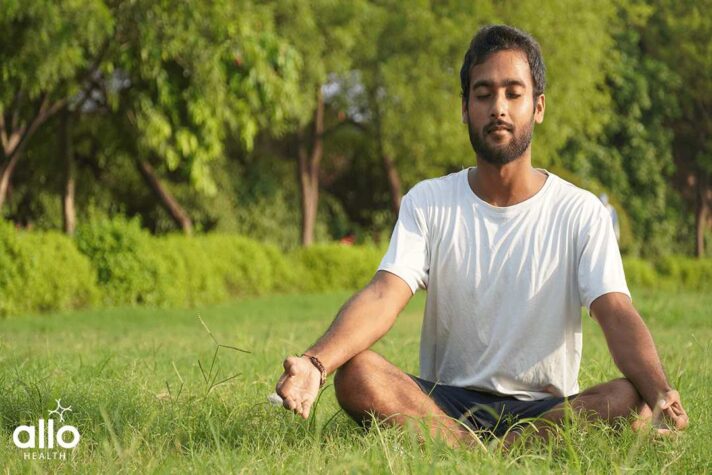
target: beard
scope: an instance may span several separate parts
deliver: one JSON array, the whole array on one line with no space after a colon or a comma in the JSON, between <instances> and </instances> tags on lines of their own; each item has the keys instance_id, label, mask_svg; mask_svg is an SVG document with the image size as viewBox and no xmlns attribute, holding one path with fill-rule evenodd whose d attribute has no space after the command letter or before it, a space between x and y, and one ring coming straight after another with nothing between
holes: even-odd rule
<instances>
[{"instance_id":1,"label":"beard","mask_svg":"<svg viewBox=\"0 0 712 475\"><path fill-rule=\"evenodd\" d=\"M513 125L498 121L486 125L479 131L474 128L468 116L468 131L471 144L477 156L494 165L501 166L513 161L522 156L530 145L533 136L534 118L519 132ZM506 144L496 144L492 145L487 142L486 137L491 127L498 124L510 127L511 138Z\"/></svg>"}]
</instances>

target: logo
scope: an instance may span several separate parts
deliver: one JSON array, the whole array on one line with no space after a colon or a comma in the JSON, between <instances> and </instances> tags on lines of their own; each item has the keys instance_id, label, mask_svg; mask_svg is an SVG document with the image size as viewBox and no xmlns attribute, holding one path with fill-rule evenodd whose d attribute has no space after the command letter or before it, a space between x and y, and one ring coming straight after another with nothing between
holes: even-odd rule
<instances>
[{"instance_id":1,"label":"logo","mask_svg":"<svg viewBox=\"0 0 712 475\"><path fill-rule=\"evenodd\" d=\"M71 406L63 407L59 398L56 408L49 411L48 420L40 418L36 426L20 425L14 431L12 437L14 444L20 449L29 449L22 454L25 460L40 460L55 459L66 460L66 452L59 449L74 449L78 444L81 437L78 429L71 425L63 425L55 430L55 419L53 415L58 416L59 424L63 424L66 412L72 412Z\"/></svg>"}]
</instances>

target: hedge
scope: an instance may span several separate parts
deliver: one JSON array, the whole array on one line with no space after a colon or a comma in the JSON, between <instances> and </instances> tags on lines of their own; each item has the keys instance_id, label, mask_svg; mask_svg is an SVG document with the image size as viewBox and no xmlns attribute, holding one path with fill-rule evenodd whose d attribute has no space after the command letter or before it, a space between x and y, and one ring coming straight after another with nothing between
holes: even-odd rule
<instances>
[{"instance_id":1,"label":"hedge","mask_svg":"<svg viewBox=\"0 0 712 475\"><path fill-rule=\"evenodd\" d=\"M88 258L79 252L71 239L61 234L52 232L38 233L17 232L11 224L0 221L0 315L80 308L92 305L98 302L100 293L96 283L96 273Z\"/></svg>"},{"instance_id":2,"label":"hedge","mask_svg":"<svg viewBox=\"0 0 712 475\"><path fill-rule=\"evenodd\" d=\"M215 303L237 296L249 296L275 292L317 292L357 289L366 284L373 275L385 249L372 246L349 247L337 244L321 244L284 254L275 247L237 235L214 234L190 237L179 235L155 237L142 229L137 221L120 218L95 222L79 227L75 241L58 233L38 233L18 232L9 223L0 222L0 315L85 307L100 303L106 305L129 305L140 304L181 307ZM653 263L635 258L624 258L624 265L629 286L670 289L712 290L712 260L670 256Z\"/></svg>"},{"instance_id":3,"label":"hedge","mask_svg":"<svg viewBox=\"0 0 712 475\"><path fill-rule=\"evenodd\" d=\"M181 235L154 237L140 227L138 222L121 219L90 224L77 231L77 247L87 255L97 269L98 281L106 304L146 304L164 306L190 306L221 301L231 296L257 295L266 292L291 290L297 286L300 277L292 274L288 261L275 247L235 235L213 235L186 237Z\"/></svg>"}]
</instances>

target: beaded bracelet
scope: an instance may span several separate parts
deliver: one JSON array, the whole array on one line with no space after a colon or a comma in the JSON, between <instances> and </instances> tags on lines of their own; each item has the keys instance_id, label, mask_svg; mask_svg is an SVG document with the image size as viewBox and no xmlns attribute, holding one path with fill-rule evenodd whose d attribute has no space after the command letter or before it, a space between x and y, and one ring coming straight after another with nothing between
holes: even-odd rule
<instances>
[{"instance_id":1,"label":"beaded bracelet","mask_svg":"<svg viewBox=\"0 0 712 475\"><path fill-rule=\"evenodd\" d=\"M324 386L327 377L327 373L325 367L317 357L306 354L300 355L303 357L305 356L309 358L311 362L320 372L320 387Z\"/></svg>"}]
</instances>

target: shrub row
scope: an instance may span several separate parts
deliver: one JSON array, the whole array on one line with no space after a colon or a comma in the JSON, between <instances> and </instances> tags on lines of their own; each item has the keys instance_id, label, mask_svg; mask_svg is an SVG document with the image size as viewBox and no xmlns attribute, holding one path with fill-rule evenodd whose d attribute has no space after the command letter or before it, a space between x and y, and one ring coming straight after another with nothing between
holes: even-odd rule
<instances>
[{"instance_id":1,"label":"shrub row","mask_svg":"<svg viewBox=\"0 0 712 475\"><path fill-rule=\"evenodd\" d=\"M624 264L628 285L657 289L676 290L684 289L702 291L712 291L712 258L697 259L683 256L666 256L654 263L636 258L624 258Z\"/></svg>"},{"instance_id":2,"label":"shrub row","mask_svg":"<svg viewBox=\"0 0 712 475\"><path fill-rule=\"evenodd\" d=\"M17 233L12 225L0 220L0 315L84 307L97 303L100 295L94 271L89 260L79 252L71 239L59 233Z\"/></svg>"},{"instance_id":3,"label":"shrub row","mask_svg":"<svg viewBox=\"0 0 712 475\"><path fill-rule=\"evenodd\" d=\"M384 251L373 247L352 248L336 244L325 244L285 254L276 247L240 236L214 234L190 238L178 235L153 237L135 221L120 218L95 222L79 227L75 240L57 233L38 233L18 232L8 223L0 222L0 315L77 308L98 304L111 305L140 304L181 307L220 302L230 297L256 295L273 292L317 292L352 289L364 286L372 276Z\"/></svg>"},{"instance_id":4,"label":"shrub row","mask_svg":"<svg viewBox=\"0 0 712 475\"><path fill-rule=\"evenodd\" d=\"M275 247L240 236L215 234L195 237L173 236L154 237L140 227L139 222L123 219L96 222L80 227L75 240L57 233L36 233L18 232L8 223L0 222L0 315L84 307L99 304L111 305L142 304L161 306L189 306L219 302L231 297L278 292L315 292L356 289L366 284L376 269L384 249L371 246L351 247L335 244L323 244L285 254ZM712 259L700 260L682 257L667 257L654 264L635 258L623 259L629 284L651 288L712 290Z\"/></svg>"}]
</instances>

